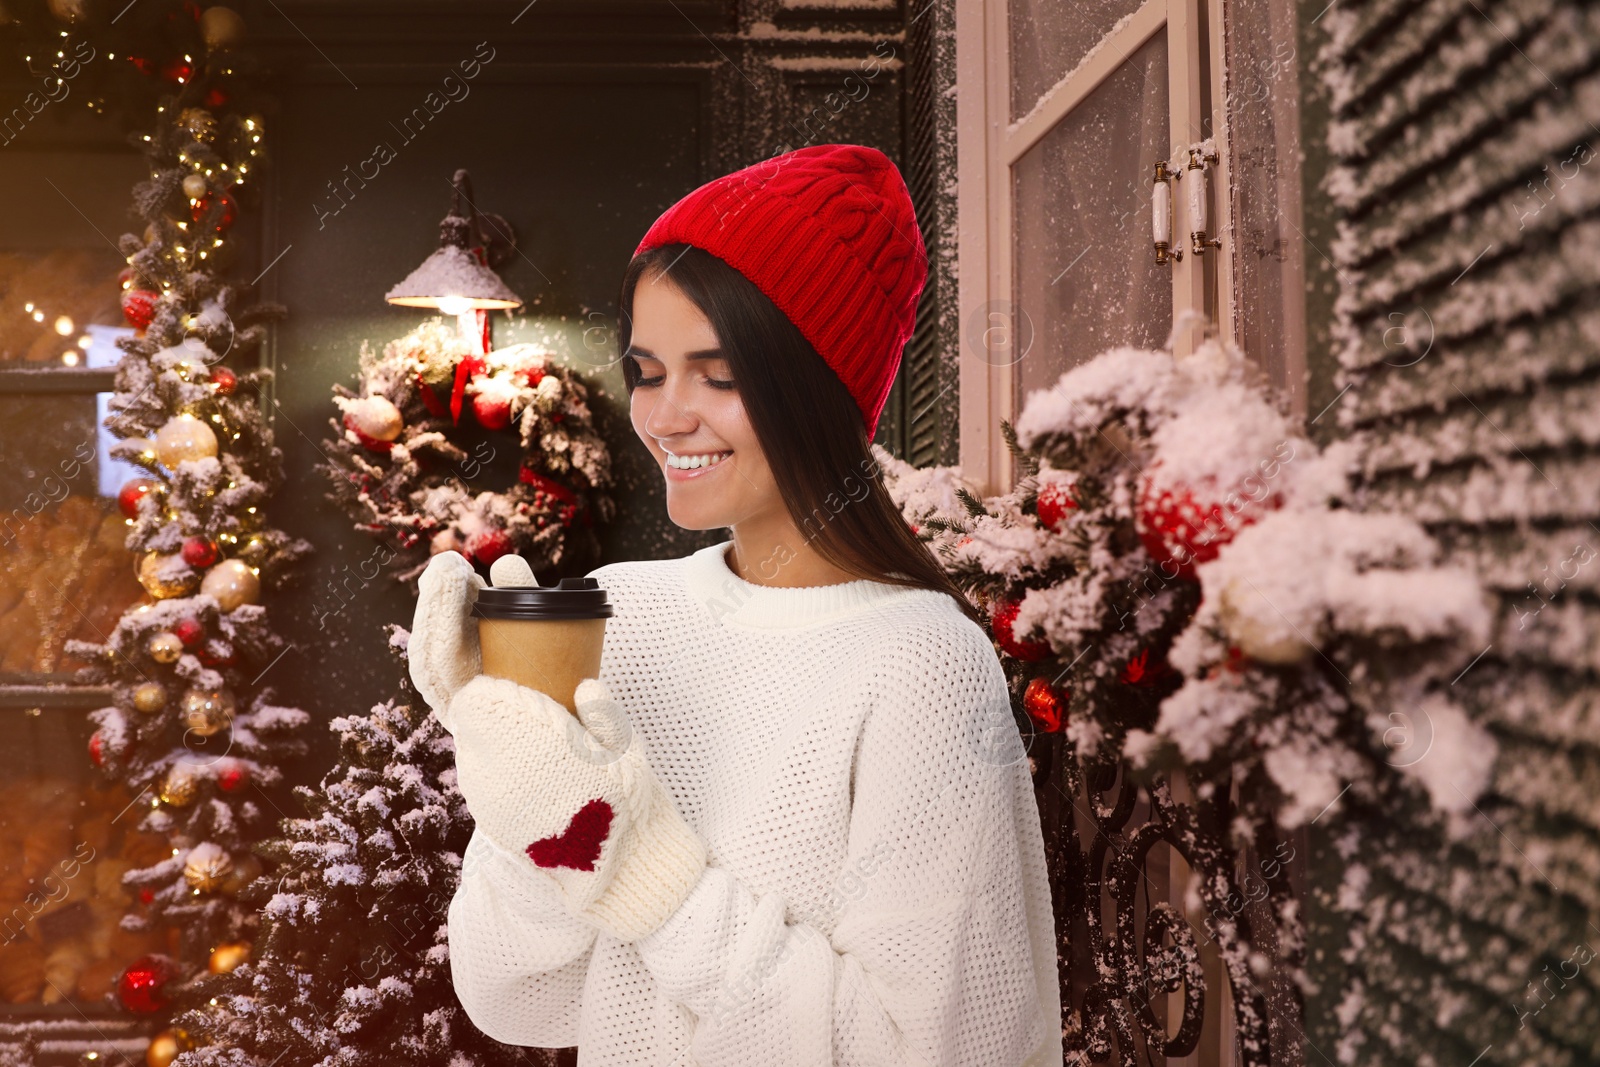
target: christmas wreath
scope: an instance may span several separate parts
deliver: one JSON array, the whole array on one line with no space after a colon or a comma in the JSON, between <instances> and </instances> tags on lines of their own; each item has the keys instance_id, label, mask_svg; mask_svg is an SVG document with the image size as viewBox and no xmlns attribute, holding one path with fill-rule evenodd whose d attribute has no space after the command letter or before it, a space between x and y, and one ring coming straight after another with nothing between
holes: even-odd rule
<instances>
[{"instance_id":1,"label":"christmas wreath","mask_svg":"<svg viewBox=\"0 0 1600 1067\"><path fill-rule=\"evenodd\" d=\"M335 383L333 400L343 415L329 420L338 435L327 443L328 462L318 465L334 486L327 495L355 520L357 529L396 541L400 551L413 556L395 577L403 582L416 578L432 554L453 549L486 567L506 552L523 556L535 572L558 566L574 551L588 560L600 557L593 523L611 521L616 504L604 490L612 483L609 449L593 429L586 385L546 350L524 342L477 356L457 331L435 316L375 353L365 341L360 353L358 391ZM515 482L508 490L476 489L469 483L490 474L500 453L494 434L514 433L519 448Z\"/></svg>"}]
</instances>

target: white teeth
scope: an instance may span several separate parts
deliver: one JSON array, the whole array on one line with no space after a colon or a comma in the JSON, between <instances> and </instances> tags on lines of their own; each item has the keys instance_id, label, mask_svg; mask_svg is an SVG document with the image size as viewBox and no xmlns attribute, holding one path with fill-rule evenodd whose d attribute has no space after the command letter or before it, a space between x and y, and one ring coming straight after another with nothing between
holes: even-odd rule
<instances>
[{"instance_id":1,"label":"white teeth","mask_svg":"<svg viewBox=\"0 0 1600 1067\"><path fill-rule=\"evenodd\" d=\"M678 469L694 469L711 466L732 453L726 452L708 456L682 457L668 454L666 462L668 466Z\"/></svg>"}]
</instances>

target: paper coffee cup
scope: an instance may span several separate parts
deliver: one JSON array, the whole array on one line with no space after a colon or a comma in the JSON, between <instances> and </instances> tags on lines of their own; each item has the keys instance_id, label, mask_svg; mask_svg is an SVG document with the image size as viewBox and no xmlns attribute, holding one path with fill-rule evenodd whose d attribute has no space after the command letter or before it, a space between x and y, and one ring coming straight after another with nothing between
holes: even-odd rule
<instances>
[{"instance_id":1,"label":"paper coffee cup","mask_svg":"<svg viewBox=\"0 0 1600 1067\"><path fill-rule=\"evenodd\" d=\"M491 586L480 589L471 613L477 620L483 672L543 692L575 714L574 694L579 681L598 677L606 622L614 613L605 591L593 577L563 578L557 586Z\"/></svg>"}]
</instances>

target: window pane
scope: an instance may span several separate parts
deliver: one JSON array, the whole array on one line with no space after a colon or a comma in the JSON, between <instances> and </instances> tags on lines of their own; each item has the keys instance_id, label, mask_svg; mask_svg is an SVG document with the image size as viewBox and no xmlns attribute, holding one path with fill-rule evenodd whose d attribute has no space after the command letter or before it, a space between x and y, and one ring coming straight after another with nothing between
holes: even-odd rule
<instances>
[{"instance_id":1,"label":"window pane","mask_svg":"<svg viewBox=\"0 0 1600 1067\"><path fill-rule=\"evenodd\" d=\"M170 859L171 847L163 836L136 830L145 810L121 783L92 783L84 772L70 774L64 768L89 766L84 751L90 726L83 712L49 708L39 714L7 709L0 715L0 857L0 1001L12 1005L58 1004L73 999L92 1012L115 987L120 972L139 955L175 949L177 929L133 933L119 928L122 915L143 908L120 883L125 872Z\"/></svg>"},{"instance_id":2,"label":"window pane","mask_svg":"<svg viewBox=\"0 0 1600 1067\"><path fill-rule=\"evenodd\" d=\"M85 366L84 348L91 343L87 327L94 323L108 328L122 325L118 272L127 264L103 245L99 248L65 249L41 253L0 251L0 366Z\"/></svg>"},{"instance_id":3,"label":"window pane","mask_svg":"<svg viewBox=\"0 0 1600 1067\"><path fill-rule=\"evenodd\" d=\"M149 176L141 156L124 147L105 151L24 149L20 143L0 155L0 204L27 205L26 210L7 210L0 232L0 365L82 365L78 345L87 324L122 326L118 274L128 264L116 244L123 233L143 228L129 216L133 185ZM112 131L104 130L95 135L112 142Z\"/></svg>"},{"instance_id":4,"label":"window pane","mask_svg":"<svg viewBox=\"0 0 1600 1067\"><path fill-rule=\"evenodd\" d=\"M1172 319L1171 269L1154 263L1150 224L1150 186L1154 161L1169 156L1166 36L1164 29L1147 42L1014 166L1014 288L1019 314L1015 316L1017 408L1020 412L1029 391L1051 386L1063 372L1116 344L1159 347L1166 342Z\"/></svg>"},{"instance_id":5,"label":"window pane","mask_svg":"<svg viewBox=\"0 0 1600 1067\"><path fill-rule=\"evenodd\" d=\"M1025 115L1045 93L1075 67L1122 19L1138 10L1141 0L1078 0L1068 6L1049 0L1011 0L1009 8L1012 98L1010 106L1013 120Z\"/></svg>"},{"instance_id":6,"label":"window pane","mask_svg":"<svg viewBox=\"0 0 1600 1067\"><path fill-rule=\"evenodd\" d=\"M1295 7L1292 0L1268 0L1254 17L1233 19L1226 37L1230 78L1229 110L1233 211L1236 330L1241 348L1303 412L1304 345L1304 241L1301 235L1301 187Z\"/></svg>"},{"instance_id":7,"label":"window pane","mask_svg":"<svg viewBox=\"0 0 1600 1067\"><path fill-rule=\"evenodd\" d=\"M83 663L62 653L66 639L102 641L123 612L144 595L135 575L132 555L123 545L129 526L116 506L116 492L138 469L106 455L114 440L101 424L109 394L87 395L0 396L0 683L36 680L39 674L69 674Z\"/></svg>"}]
</instances>

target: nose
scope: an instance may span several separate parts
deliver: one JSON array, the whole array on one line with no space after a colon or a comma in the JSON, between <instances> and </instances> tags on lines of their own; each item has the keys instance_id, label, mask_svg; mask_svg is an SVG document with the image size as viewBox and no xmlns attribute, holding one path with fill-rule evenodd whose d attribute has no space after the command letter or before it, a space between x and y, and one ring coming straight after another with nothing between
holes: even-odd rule
<instances>
[{"instance_id":1,"label":"nose","mask_svg":"<svg viewBox=\"0 0 1600 1067\"><path fill-rule=\"evenodd\" d=\"M652 391L651 404L644 421L645 432L652 436L659 444L662 439L686 434L693 431L698 424L698 419L686 409L674 385L664 382Z\"/></svg>"}]
</instances>

